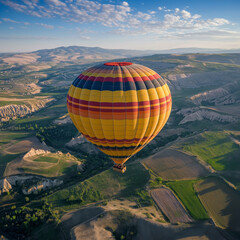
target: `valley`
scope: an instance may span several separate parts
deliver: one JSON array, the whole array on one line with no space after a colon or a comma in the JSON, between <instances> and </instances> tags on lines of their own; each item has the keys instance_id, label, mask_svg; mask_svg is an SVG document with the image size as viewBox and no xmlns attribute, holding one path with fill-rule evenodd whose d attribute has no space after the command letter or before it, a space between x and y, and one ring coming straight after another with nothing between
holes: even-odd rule
<instances>
[{"instance_id":1,"label":"valley","mask_svg":"<svg viewBox=\"0 0 240 240\"><path fill-rule=\"evenodd\" d=\"M0 181L0 234L8 239L77 239L102 239L157 239L156 236L161 235L168 239L221 239L234 240L240 238L239 220L240 180L240 55L236 53L222 54L152 54L89 48L70 47L36 51L31 53L7 54L0 55ZM73 80L85 69L111 59L119 59L145 65L159 73L167 82L170 87L173 100L173 108L169 120L164 128L153 141L127 162L127 171L122 175L112 170L112 161L84 138L73 125L68 115L66 104L67 91Z\"/></svg>"}]
</instances>

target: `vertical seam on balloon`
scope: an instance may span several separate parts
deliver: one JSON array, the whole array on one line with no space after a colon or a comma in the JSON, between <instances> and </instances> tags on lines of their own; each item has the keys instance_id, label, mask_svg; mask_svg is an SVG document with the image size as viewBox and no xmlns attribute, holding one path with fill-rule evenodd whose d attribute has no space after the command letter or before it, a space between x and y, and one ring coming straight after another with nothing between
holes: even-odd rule
<instances>
[{"instance_id":1,"label":"vertical seam on balloon","mask_svg":"<svg viewBox=\"0 0 240 240\"><path fill-rule=\"evenodd\" d=\"M161 125L159 125L155 134L154 133L155 136L151 138L150 142L153 138L157 137L156 136L156 132L158 134L165 125L166 115L166 109L165 112L161 112L161 115L164 114L164 118ZM166 94L163 88L162 87L162 91L163 91L165 96L164 97L166 102ZM157 81L160 87L162 85Z\"/></svg>"},{"instance_id":2,"label":"vertical seam on balloon","mask_svg":"<svg viewBox=\"0 0 240 240\"><path fill-rule=\"evenodd\" d=\"M78 123L80 121L82 126L83 126L80 115L79 114L79 118L78 122L74 113L73 116L73 117L76 123ZM76 89L78 88L76 87L73 92L73 95L72 96L74 97ZM78 83L82 80L80 79L79 79ZM73 109L73 104L72 106L72 111ZM84 127L83 127L85 131L86 131ZM81 134L83 133L79 131ZM80 111L79 109L78 112Z\"/></svg>"},{"instance_id":3,"label":"vertical seam on balloon","mask_svg":"<svg viewBox=\"0 0 240 240\"><path fill-rule=\"evenodd\" d=\"M99 99L100 107L99 105L100 111L100 124L101 122L100 126L102 130L103 135L105 140L105 144L109 147L112 147L108 144L107 139L105 135L104 132L102 125L101 110L101 101L102 103L101 99L102 95L102 91L104 83L104 81L106 77L106 75L103 79L100 91L100 101ZM101 74L105 69L105 67L101 65L102 66L102 70L98 73ZM103 153L107 155L109 154ZM110 151L111 153L113 152L111 151Z\"/></svg>"},{"instance_id":4,"label":"vertical seam on balloon","mask_svg":"<svg viewBox=\"0 0 240 240\"><path fill-rule=\"evenodd\" d=\"M114 118L113 107L114 93L114 82L115 82L113 79L112 90L112 115L113 127L114 141L114 146L115 152L113 151L111 155L114 156L117 154L115 153L117 149L116 148L116 142L115 135L116 137L115 133ZM113 68L114 70L114 67Z\"/></svg>"},{"instance_id":5,"label":"vertical seam on balloon","mask_svg":"<svg viewBox=\"0 0 240 240\"><path fill-rule=\"evenodd\" d=\"M140 138L138 142L136 147L135 147L131 156L135 155L137 153L138 147L144 137L148 128L149 127L147 127L144 133L142 138ZM148 93L148 91L147 87L145 83L142 79L142 78L139 73L139 71L138 73L135 69L131 69L133 70L138 74L142 81L145 86L145 88L147 91ZM149 124L150 118L149 116L147 125ZM148 94L148 99L150 103L150 99ZM151 115L151 109L150 111L150 117ZM136 68L137 70L137 66L135 66ZM141 146L139 147L140 149L141 147Z\"/></svg>"},{"instance_id":6,"label":"vertical seam on balloon","mask_svg":"<svg viewBox=\"0 0 240 240\"><path fill-rule=\"evenodd\" d=\"M136 138L136 134L138 130L139 122L139 104L138 106L138 110L137 123L135 132L134 137L135 140ZM135 153L135 149L136 150L138 146L140 141L137 143L136 144L136 145L134 149L133 149L131 154L129 155L128 159L132 157ZM134 78L133 77L133 81L135 85L136 90L137 102L138 103L139 103L138 92L135 81L134 82ZM131 77L133 75L128 71L130 73ZM133 63L132 68L134 65Z\"/></svg>"},{"instance_id":7,"label":"vertical seam on balloon","mask_svg":"<svg viewBox=\"0 0 240 240\"><path fill-rule=\"evenodd\" d=\"M90 136L89 131L87 131L85 127L81 118L80 111L80 107L78 111L79 111L80 120L82 124L83 128L86 132L88 136ZM88 79L90 78L93 73L91 73L90 76L88 76L85 82L82 87L82 89L83 90L84 89L84 85L86 84ZM79 98L80 100L81 98L81 96L83 91L82 91L81 92ZM97 66L95 69L95 70L100 68L100 66ZM87 72L89 72L88 70ZM94 70L94 67L93 68ZM89 121L90 123L90 120Z\"/></svg>"},{"instance_id":8,"label":"vertical seam on balloon","mask_svg":"<svg viewBox=\"0 0 240 240\"><path fill-rule=\"evenodd\" d=\"M141 148L141 149L145 147L149 142L148 140L151 139L151 138L153 134L156 130L158 125L158 123L157 123L153 131L152 130L152 134L147 137L147 138L142 145L144 146ZM145 76L151 81L151 83L154 87L155 88L151 88L155 90L156 94L158 96L158 100L159 98L158 92L157 92L155 87L151 80L147 77L149 76ZM159 118L161 117L159 117L161 113L161 108L159 105L159 113L157 122L158 121L159 123ZM140 69L141 70L146 73L147 73L147 71ZM139 70L138 66L136 66L136 69ZM151 110L150 111L150 119L151 117ZM145 134L148 130L148 128L147 128ZM151 104L150 103L150 107L151 109ZM159 103L160 105L160 102Z\"/></svg>"},{"instance_id":9,"label":"vertical seam on balloon","mask_svg":"<svg viewBox=\"0 0 240 240\"><path fill-rule=\"evenodd\" d=\"M96 135L96 131L95 133L91 120L91 118L89 114L90 111L89 110L90 104L88 104L88 116L92 130L96 138L97 133ZM90 100L91 95L92 93L92 89L94 85L95 80L96 82L96 77L101 73L101 70L100 71L100 72L97 73L97 74L93 80L93 82L90 89L90 92L88 100ZM100 66L98 69L101 69ZM102 131L103 133L103 130Z\"/></svg>"},{"instance_id":10,"label":"vertical seam on balloon","mask_svg":"<svg viewBox=\"0 0 240 240\"><path fill-rule=\"evenodd\" d=\"M125 142L124 142L123 146L126 147L126 139L127 125L127 119L126 104L126 96L125 87L125 83L123 80L123 93L124 97L125 109L125 134L124 138ZM126 158L121 161L123 161L122 164L124 164L127 160L129 158ZM127 68L127 66L120 66L120 68Z\"/></svg>"},{"instance_id":11,"label":"vertical seam on balloon","mask_svg":"<svg viewBox=\"0 0 240 240\"><path fill-rule=\"evenodd\" d=\"M102 117L101 119L102 114L101 107L102 103L101 99L102 95L102 91L106 77L106 75L103 79L100 92L100 120L103 133L104 139L107 140L106 135L105 137L104 131L102 125ZM110 147L111 147L107 142L106 140L107 145ZM109 152L114 153L112 151ZM107 155L109 154L104 153ZM105 66L104 67L105 69Z\"/></svg>"}]
</instances>

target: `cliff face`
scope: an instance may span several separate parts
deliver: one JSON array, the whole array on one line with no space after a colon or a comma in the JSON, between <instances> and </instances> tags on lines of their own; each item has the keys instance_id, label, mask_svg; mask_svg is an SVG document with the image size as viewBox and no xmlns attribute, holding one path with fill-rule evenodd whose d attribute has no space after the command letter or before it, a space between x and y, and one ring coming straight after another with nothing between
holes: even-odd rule
<instances>
[{"instance_id":1,"label":"cliff face","mask_svg":"<svg viewBox=\"0 0 240 240\"><path fill-rule=\"evenodd\" d=\"M86 138L81 135L81 136L76 137L74 138L66 144L66 148L67 147L74 150L82 150L80 151L88 153L92 154L96 154L99 153L100 150L99 150L92 144L86 140Z\"/></svg>"},{"instance_id":2,"label":"cliff face","mask_svg":"<svg viewBox=\"0 0 240 240\"><path fill-rule=\"evenodd\" d=\"M196 121L200 121L204 119L206 119L212 121L224 122L229 123L234 123L239 121L238 119L232 116L222 114L212 111L195 107L197 108L189 108L183 109L177 112L178 115L183 115L184 117L182 121L180 121L179 125L184 124L188 122Z\"/></svg>"},{"instance_id":3,"label":"cliff face","mask_svg":"<svg viewBox=\"0 0 240 240\"><path fill-rule=\"evenodd\" d=\"M20 105L13 104L0 107L0 120L1 122L5 122L11 120L13 120L19 117L23 117L39 110L45 107L46 107L46 105L54 100L53 98L46 98L44 99L40 99L32 101L27 102L26 104Z\"/></svg>"},{"instance_id":4,"label":"cliff face","mask_svg":"<svg viewBox=\"0 0 240 240\"><path fill-rule=\"evenodd\" d=\"M203 101L206 101L215 105L226 104L231 104L235 102L235 99L230 95L229 91L223 88L218 88L213 90L212 90L201 93L195 95L190 98L196 105L200 105Z\"/></svg>"}]
</instances>

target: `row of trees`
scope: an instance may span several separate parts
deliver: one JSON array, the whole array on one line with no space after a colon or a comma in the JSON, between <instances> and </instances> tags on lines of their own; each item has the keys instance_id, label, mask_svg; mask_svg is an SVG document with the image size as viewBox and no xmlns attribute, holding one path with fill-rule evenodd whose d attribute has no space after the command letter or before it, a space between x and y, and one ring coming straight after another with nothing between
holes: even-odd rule
<instances>
[{"instance_id":1,"label":"row of trees","mask_svg":"<svg viewBox=\"0 0 240 240\"><path fill-rule=\"evenodd\" d=\"M32 208L24 206L19 208L15 206L13 206L1 216L0 221L1 230L6 233L8 234L15 239L24 239L28 236L29 236L33 229L41 224L47 221L53 221L57 224L60 223L59 212L55 210L54 212L52 209L52 205L45 201L40 208Z\"/></svg>"}]
</instances>

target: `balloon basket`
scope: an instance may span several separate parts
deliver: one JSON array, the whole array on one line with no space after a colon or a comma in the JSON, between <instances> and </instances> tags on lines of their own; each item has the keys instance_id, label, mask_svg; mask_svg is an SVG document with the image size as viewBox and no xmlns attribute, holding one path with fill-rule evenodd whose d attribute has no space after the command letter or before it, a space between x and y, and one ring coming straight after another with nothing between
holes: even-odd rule
<instances>
[{"instance_id":1,"label":"balloon basket","mask_svg":"<svg viewBox=\"0 0 240 240\"><path fill-rule=\"evenodd\" d=\"M113 170L117 172L124 173L126 170L126 166L124 165L119 164L115 164L113 167Z\"/></svg>"}]
</instances>

